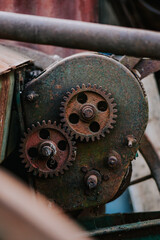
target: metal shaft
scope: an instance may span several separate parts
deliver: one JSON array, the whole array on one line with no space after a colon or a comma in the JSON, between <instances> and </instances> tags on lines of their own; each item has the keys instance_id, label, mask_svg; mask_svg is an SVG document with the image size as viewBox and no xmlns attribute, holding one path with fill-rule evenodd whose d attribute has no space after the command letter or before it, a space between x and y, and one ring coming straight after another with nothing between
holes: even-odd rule
<instances>
[{"instance_id":1,"label":"metal shaft","mask_svg":"<svg viewBox=\"0 0 160 240\"><path fill-rule=\"evenodd\" d=\"M135 29L114 26L83 22L78 21L66 20L51 18L28 15L11 13L5 12L0 12L0 38L40 44L54 45L59 46L71 48L82 49L118 54L122 55L125 54L130 56L145 57L160 59L160 33L158 32Z\"/></svg>"}]
</instances>

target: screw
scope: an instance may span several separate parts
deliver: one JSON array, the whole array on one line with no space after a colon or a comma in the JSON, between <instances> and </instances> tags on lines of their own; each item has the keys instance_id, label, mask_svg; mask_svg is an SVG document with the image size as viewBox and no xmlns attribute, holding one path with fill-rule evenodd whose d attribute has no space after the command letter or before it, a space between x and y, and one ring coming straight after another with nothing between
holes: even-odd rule
<instances>
[{"instance_id":1,"label":"screw","mask_svg":"<svg viewBox=\"0 0 160 240\"><path fill-rule=\"evenodd\" d=\"M90 175L87 180L87 185L89 189L93 189L96 188L96 187L98 183L98 179L96 175Z\"/></svg>"},{"instance_id":2,"label":"screw","mask_svg":"<svg viewBox=\"0 0 160 240\"><path fill-rule=\"evenodd\" d=\"M33 91L31 92L26 96L26 100L30 102L32 102L40 95L37 94Z\"/></svg>"},{"instance_id":3,"label":"screw","mask_svg":"<svg viewBox=\"0 0 160 240\"><path fill-rule=\"evenodd\" d=\"M82 107L81 112L82 117L86 120L88 120L92 119L95 115L94 109L93 106L88 105L84 105L86 106Z\"/></svg>"},{"instance_id":4,"label":"screw","mask_svg":"<svg viewBox=\"0 0 160 240\"><path fill-rule=\"evenodd\" d=\"M129 135L128 137L127 135L127 143L128 147L132 148L136 143L136 140L133 135Z\"/></svg>"},{"instance_id":5,"label":"screw","mask_svg":"<svg viewBox=\"0 0 160 240\"><path fill-rule=\"evenodd\" d=\"M114 156L110 156L108 159L107 165L111 168L113 169L117 168L119 162L117 158Z\"/></svg>"},{"instance_id":6,"label":"screw","mask_svg":"<svg viewBox=\"0 0 160 240\"><path fill-rule=\"evenodd\" d=\"M41 149L41 153L44 157L48 157L51 156L52 152L53 154L53 149L49 146L43 146Z\"/></svg>"},{"instance_id":7,"label":"screw","mask_svg":"<svg viewBox=\"0 0 160 240\"><path fill-rule=\"evenodd\" d=\"M44 157L48 157L52 156L56 154L56 148L54 144L52 142L48 141L44 141L39 147L39 153Z\"/></svg>"}]
</instances>

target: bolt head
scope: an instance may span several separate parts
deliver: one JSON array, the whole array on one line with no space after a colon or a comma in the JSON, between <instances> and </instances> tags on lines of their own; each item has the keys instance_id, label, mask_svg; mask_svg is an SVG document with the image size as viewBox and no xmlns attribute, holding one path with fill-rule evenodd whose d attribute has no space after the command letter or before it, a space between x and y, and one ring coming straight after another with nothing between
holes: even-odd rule
<instances>
[{"instance_id":1,"label":"bolt head","mask_svg":"<svg viewBox=\"0 0 160 240\"><path fill-rule=\"evenodd\" d=\"M43 146L41 150L41 152L44 157L48 157L52 155L53 151L53 149L49 146Z\"/></svg>"},{"instance_id":2,"label":"bolt head","mask_svg":"<svg viewBox=\"0 0 160 240\"><path fill-rule=\"evenodd\" d=\"M90 120L94 118L95 114L94 107L91 105L86 105L82 107L81 111L81 115L84 120Z\"/></svg>"},{"instance_id":3,"label":"bolt head","mask_svg":"<svg viewBox=\"0 0 160 240\"><path fill-rule=\"evenodd\" d=\"M117 168L119 163L118 159L114 156L110 156L108 159L107 165L111 168L113 169Z\"/></svg>"},{"instance_id":4,"label":"bolt head","mask_svg":"<svg viewBox=\"0 0 160 240\"><path fill-rule=\"evenodd\" d=\"M89 189L93 189L96 188L98 183L98 179L96 175L90 175L87 180L87 185Z\"/></svg>"},{"instance_id":5,"label":"bolt head","mask_svg":"<svg viewBox=\"0 0 160 240\"><path fill-rule=\"evenodd\" d=\"M56 146L50 141L45 141L41 143L39 147L39 154L44 157L48 157L47 158L51 156L53 157L56 153Z\"/></svg>"}]
</instances>

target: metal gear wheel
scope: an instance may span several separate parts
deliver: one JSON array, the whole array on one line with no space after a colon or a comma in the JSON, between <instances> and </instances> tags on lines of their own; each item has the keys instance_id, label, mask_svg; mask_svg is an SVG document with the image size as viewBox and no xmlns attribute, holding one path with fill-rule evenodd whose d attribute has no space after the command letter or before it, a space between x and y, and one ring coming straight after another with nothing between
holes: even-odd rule
<instances>
[{"instance_id":1,"label":"metal gear wheel","mask_svg":"<svg viewBox=\"0 0 160 240\"><path fill-rule=\"evenodd\" d=\"M116 104L114 102L114 98L111 97L111 93L107 93L107 91L96 85L91 86L89 83L86 87L84 83L82 86L83 87L77 86L76 89L72 88L72 92L67 92L67 96L64 96L64 100L61 104L62 106L60 109L62 113L59 115L62 117L61 122L64 123L64 127L66 127L68 133L72 136L74 135L77 140L80 136L80 140L86 139L86 141L98 139L99 140L101 136L105 137L105 133L109 133L109 130L113 128L113 124L116 122L117 114L116 116L117 109L115 108Z\"/></svg>"},{"instance_id":2,"label":"metal gear wheel","mask_svg":"<svg viewBox=\"0 0 160 240\"><path fill-rule=\"evenodd\" d=\"M52 124L50 120L48 122L42 121L42 126L38 121L36 126L32 124L32 129L28 128L24 138L22 138L22 142L20 146L21 158L23 158L22 162L25 163L25 168L29 168L29 172L33 171L34 175L37 175L47 177L52 177L55 175L57 176L64 173L64 170L68 170L72 163L75 159L76 155L76 149L74 146L75 144L64 130L61 125L57 126L56 121Z\"/></svg>"}]
</instances>

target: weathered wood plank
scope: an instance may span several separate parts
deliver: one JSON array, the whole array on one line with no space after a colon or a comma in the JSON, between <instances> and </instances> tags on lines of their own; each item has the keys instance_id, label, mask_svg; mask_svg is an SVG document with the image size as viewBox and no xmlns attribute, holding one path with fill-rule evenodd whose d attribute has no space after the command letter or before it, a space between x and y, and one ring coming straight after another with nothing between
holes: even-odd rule
<instances>
[{"instance_id":1,"label":"weathered wood plank","mask_svg":"<svg viewBox=\"0 0 160 240\"><path fill-rule=\"evenodd\" d=\"M0 163L4 160L6 151L7 143L9 128L10 119L12 103L14 88L14 74L15 73L11 72L0 76Z\"/></svg>"}]
</instances>

